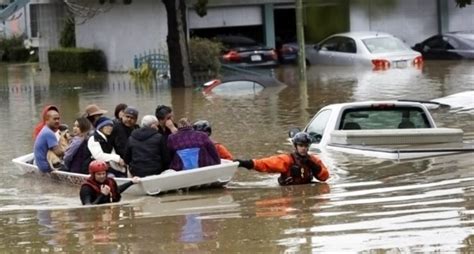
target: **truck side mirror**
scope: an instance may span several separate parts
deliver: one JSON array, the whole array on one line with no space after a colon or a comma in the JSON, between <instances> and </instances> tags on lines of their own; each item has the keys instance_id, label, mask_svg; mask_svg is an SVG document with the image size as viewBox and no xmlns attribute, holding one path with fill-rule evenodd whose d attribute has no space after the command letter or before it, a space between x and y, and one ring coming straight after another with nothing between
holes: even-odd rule
<instances>
[{"instance_id":1,"label":"truck side mirror","mask_svg":"<svg viewBox=\"0 0 474 254\"><path fill-rule=\"evenodd\" d=\"M298 128L291 128L288 133L289 138L292 138L298 133L302 131Z\"/></svg>"}]
</instances>

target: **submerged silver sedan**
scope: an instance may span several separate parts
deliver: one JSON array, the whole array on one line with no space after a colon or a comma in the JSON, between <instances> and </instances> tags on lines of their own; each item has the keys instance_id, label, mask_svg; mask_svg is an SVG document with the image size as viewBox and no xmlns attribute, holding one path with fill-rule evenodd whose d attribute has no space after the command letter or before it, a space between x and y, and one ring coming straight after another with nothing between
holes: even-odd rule
<instances>
[{"instance_id":1,"label":"submerged silver sedan","mask_svg":"<svg viewBox=\"0 0 474 254\"><path fill-rule=\"evenodd\" d=\"M423 59L420 53L413 50L402 42L401 40L387 33L373 32L351 32L332 35L316 45L307 46L306 51L306 62L311 65L315 64L334 65L356 65L369 66L376 70L392 68L404 68L412 66L418 67L422 65Z\"/></svg>"}]
</instances>

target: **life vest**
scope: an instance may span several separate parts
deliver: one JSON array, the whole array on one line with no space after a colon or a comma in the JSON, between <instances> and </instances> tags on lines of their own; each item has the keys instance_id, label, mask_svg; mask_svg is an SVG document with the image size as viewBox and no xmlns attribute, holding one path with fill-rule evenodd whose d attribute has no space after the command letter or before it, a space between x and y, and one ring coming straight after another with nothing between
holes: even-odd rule
<instances>
[{"instance_id":1,"label":"life vest","mask_svg":"<svg viewBox=\"0 0 474 254\"><path fill-rule=\"evenodd\" d=\"M96 182L93 178L95 176L91 176L82 184L89 186L95 191L96 195L94 199L100 195L101 195L101 191L100 189L101 185L105 184L105 185L109 186L110 190L109 201L112 202L116 202L120 201L120 197L118 192L117 191L117 186L116 182L112 179L108 178L103 182L105 183L100 183Z\"/></svg>"},{"instance_id":2,"label":"life vest","mask_svg":"<svg viewBox=\"0 0 474 254\"><path fill-rule=\"evenodd\" d=\"M282 185L292 185L307 184L311 182L313 178L313 175L311 170L307 165L303 164L301 160L301 156L300 156L295 153L291 153L290 156L292 157L293 163L286 172L282 173L278 179L279 184ZM286 180L291 177L293 182L287 183L286 184ZM310 160L310 158L307 159Z\"/></svg>"}]
</instances>

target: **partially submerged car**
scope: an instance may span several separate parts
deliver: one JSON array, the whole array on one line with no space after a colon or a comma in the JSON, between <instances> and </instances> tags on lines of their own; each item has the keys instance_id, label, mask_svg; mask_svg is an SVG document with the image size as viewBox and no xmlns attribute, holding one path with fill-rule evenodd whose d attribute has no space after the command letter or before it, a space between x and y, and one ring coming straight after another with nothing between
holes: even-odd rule
<instances>
[{"instance_id":1,"label":"partially submerged car","mask_svg":"<svg viewBox=\"0 0 474 254\"><path fill-rule=\"evenodd\" d=\"M258 43L254 40L250 38L242 36L227 35L225 36L216 36L215 39L220 42L221 42L224 47L223 53L220 59L222 63L226 64L230 64L237 65L241 67L271 67L277 65L278 56L275 50L271 48L262 45Z\"/></svg>"},{"instance_id":2,"label":"partially submerged car","mask_svg":"<svg viewBox=\"0 0 474 254\"><path fill-rule=\"evenodd\" d=\"M432 36L425 40L421 42L416 44L413 49L421 53L425 59L451 60L464 59L474 59L474 32L463 32L451 32L443 34L437 35Z\"/></svg>"},{"instance_id":3,"label":"partially submerged car","mask_svg":"<svg viewBox=\"0 0 474 254\"><path fill-rule=\"evenodd\" d=\"M203 84L202 89L203 95L208 96L218 95L219 96L231 96L233 97L238 96L255 95L261 93L264 89L273 88L277 88L277 90L287 86L274 78L270 76L262 75L261 76L240 74L242 75L238 75L228 76L221 79L217 79L211 80Z\"/></svg>"},{"instance_id":4,"label":"partially submerged car","mask_svg":"<svg viewBox=\"0 0 474 254\"><path fill-rule=\"evenodd\" d=\"M462 129L451 128L437 128L437 127L426 106L419 102L407 101L366 101L360 102L334 104L324 107L317 113L303 130L311 135L314 139L311 149L317 152L326 152L335 151L352 154L356 154L380 158L398 160L420 158L466 152L474 153L474 142L464 142ZM290 136L299 131L298 129L290 130Z\"/></svg>"},{"instance_id":5,"label":"partially submerged car","mask_svg":"<svg viewBox=\"0 0 474 254\"><path fill-rule=\"evenodd\" d=\"M423 63L423 59L420 53L413 50L399 39L387 33L375 32L351 32L332 35L316 45L306 47L306 60L308 64L341 65L358 65L371 67L376 70L392 68L420 67Z\"/></svg>"}]
</instances>

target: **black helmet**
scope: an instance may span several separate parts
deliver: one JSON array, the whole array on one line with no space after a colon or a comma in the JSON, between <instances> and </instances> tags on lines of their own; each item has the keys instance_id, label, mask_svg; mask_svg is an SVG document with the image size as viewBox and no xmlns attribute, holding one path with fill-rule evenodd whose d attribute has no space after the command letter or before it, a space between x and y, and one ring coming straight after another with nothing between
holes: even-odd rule
<instances>
[{"instance_id":1,"label":"black helmet","mask_svg":"<svg viewBox=\"0 0 474 254\"><path fill-rule=\"evenodd\" d=\"M307 145L309 146L313 141L311 137L308 133L304 132L299 132L294 135L292 139L292 143L296 146L298 144L303 145Z\"/></svg>"},{"instance_id":2,"label":"black helmet","mask_svg":"<svg viewBox=\"0 0 474 254\"><path fill-rule=\"evenodd\" d=\"M212 132L212 129L210 124L209 121L205 120L197 120L193 125L193 129L199 131L205 132L210 136Z\"/></svg>"}]
</instances>

